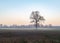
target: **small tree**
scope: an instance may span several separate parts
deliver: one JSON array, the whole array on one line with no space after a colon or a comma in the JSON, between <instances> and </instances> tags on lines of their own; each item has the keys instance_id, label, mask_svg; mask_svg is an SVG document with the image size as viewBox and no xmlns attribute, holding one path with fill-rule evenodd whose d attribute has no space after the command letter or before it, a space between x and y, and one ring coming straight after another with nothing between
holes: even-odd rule
<instances>
[{"instance_id":1,"label":"small tree","mask_svg":"<svg viewBox=\"0 0 60 43\"><path fill-rule=\"evenodd\" d=\"M37 30L37 27L40 21L44 21L45 20L44 17L39 15L39 11L33 11L31 14L30 19L32 19L31 23L33 23L34 21L36 28Z\"/></svg>"}]
</instances>

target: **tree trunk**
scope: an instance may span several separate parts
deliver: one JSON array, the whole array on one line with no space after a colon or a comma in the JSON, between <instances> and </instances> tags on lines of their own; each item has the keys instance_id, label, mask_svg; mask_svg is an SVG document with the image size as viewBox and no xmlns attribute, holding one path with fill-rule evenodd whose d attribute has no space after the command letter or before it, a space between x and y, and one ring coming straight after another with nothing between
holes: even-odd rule
<instances>
[{"instance_id":1,"label":"tree trunk","mask_svg":"<svg viewBox=\"0 0 60 43\"><path fill-rule=\"evenodd\" d=\"M37 29L37 19L35 25L36 23L36 31Z\"/></svg>"}]
</instances>

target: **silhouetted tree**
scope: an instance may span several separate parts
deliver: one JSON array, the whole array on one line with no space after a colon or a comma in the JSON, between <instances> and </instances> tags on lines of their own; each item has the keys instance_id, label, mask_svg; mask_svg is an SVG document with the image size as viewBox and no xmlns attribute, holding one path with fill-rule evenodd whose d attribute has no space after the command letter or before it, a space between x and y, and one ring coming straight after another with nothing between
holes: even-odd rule
<instances>
[{"instance_id":1,"label":"silhouetted tree","mask_svg":"<svg viewBox=\"0 0 60 43\"><path fill-rule=\"evenodd\" d=\"M31 23L33 23L34 21L36 28L37 30L37 27L40 21L44 21L45 20L43 16L39 15L39 11L33 11L31 14L30 19L32 19Z\"/></svg>"}]
</instances>

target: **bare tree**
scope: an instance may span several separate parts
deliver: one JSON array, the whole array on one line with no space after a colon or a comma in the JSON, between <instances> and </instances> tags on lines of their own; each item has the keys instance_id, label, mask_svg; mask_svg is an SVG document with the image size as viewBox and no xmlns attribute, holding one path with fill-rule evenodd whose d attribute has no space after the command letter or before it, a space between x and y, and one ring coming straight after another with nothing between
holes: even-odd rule
<instances>
[{"instance_id":1,"label":"bare tree","mask_svg":"<svg viewBox=\"0 0 60 43\"><path fill-rule=\"evenodd\" d=\"M34 21L36 28L37 30L37 27L40 21L44 21L45 20L43 16L39 15L39 11L33 11L31 14L30 19L32 19L31 23L33 23Z\"/></svg>"}]
</instances>

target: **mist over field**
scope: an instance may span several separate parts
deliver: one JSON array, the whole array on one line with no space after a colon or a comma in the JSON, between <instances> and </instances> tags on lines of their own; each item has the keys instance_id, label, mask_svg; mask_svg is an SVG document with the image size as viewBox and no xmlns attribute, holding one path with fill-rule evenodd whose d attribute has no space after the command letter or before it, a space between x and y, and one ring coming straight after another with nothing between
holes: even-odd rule
<instances>
[{"instance_id":1,"label":"mist over field","mask_svg":"<svg viewBox=\"0 0 60 43\"><path fill-rule=\"evenodd\" d=\"M41 27L43 28L36 28L38 29L34 28L0 28L0 30L60 30L60 27L50 28L45 28Z\"/></svg>"}]
</instances>

